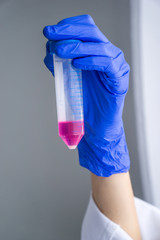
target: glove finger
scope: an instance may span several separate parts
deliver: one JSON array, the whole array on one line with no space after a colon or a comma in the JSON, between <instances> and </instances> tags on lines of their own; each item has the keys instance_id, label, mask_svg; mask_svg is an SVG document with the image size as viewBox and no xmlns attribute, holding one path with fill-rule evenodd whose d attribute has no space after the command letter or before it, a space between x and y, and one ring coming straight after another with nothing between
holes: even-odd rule
<instances>
[{"instance_id":1,"label":"glove finger","mask_svg":"<svg viewBox=\"0 0 160 240\"><path fill-rule=\"evenodd\" d=\"M72 17L66 18L58 22L58 24L65 24L63 23L67 24L65 23L72 24L76 23L83 24L95 24L93 18L89 15L85 14L87 15L81 15Z\"/></svg>"},{"instance_id":2,"label":"glove finger","mask_svg":"<svg viewBox=\"0 0 160 240\"><path fill-rule=\"evenodd\" d=\"M104 72L106 73L108 77L113 78L118 78L123 76L129 72L129 66L126 62L124 58L122 51L116 58L105 57L101 56L92 56L80 58L73 59L73 65L77 68L79 68L83 70L95 70L99 71Z\"/></svg>"},{"instance_id":3,"label":"glove finger","mask_svg":"<svg viewBox=\"0 0 160 240\"><path fill-rule=\"evenodd\" d=\"M46 66L53 75L54 77L54 71L53 58L53 54L49 54L51 53L47 54L45 58L44 57L44 62Z\"/></svg>"},{"instance_id":4,"label":"glove finger","mask_svg":"<svg viewBox=\"0 0 160 240\"><path fill-rule=\"evenodd\" d=\"M126 62L126 66L123 67L126 68L125 71L120 70L116 75L116 73L114 74L107 71L107 67L109 70L109 67L111 64L110 58L104 57L98 57L94 56L92 57L88 57L77 59L73 59L73 65L77 68L84 70L92 71L97 70L97 80L101 81L109 93L113 95L118 94L118 95L122 95L126 93L128 89L129 81L129 70L127 71L129 65Z\"/></svg>"},{"instance_id":5,"label":"glove finger","mask_svg":"<svg viewBox=\"0 0 160 240\"><path fill-rule=\"evenodd\" d=\"M46 66L53 75L54 77L54 72L53 57L53 53L50 52L50 46L48 45L50 45L48 41L46 44L46 57L44 58L44 62Z\"/></svg>"},{"instance_id":6,"label":"glove finger","mask_svg":"<svg viewBox=\"0 0 160 240\"><path fill-rule=\"evenodd\" d=\"M43 33L46 38L50 40L59 40L76 39L84 41L103 42L108 42L107 38L104 35L98 28L96 25L90 24L71 23L71 24L66 23L64 24L60 24L47 26L44 28Z\"/></svg>"},{"instance_id":7,"label":"glove finger","mask_svg":"<svg viewBox=\"0 0 160 240\"><path fill-rule=\"evenodd\" d=\"M116 47L110 42L106 43L85 42L77 41L79 42L72 42L70 43L67 39L66 44L64 40L62 44L57 45L56 50L56 52L59 57L66 58L74 58L90 56L105 56L111 58L116 58L122 51ZM51 52L55 47L56 45L50 41L50 46Z\"/></svg>"},{"instance_id":8,"label":"glove finger","mask_svg":"<svg viewBox=\"0 0 160 240\"><path fill-rule=\"evenodd\" d=\"M110 58L106 57L94 56L90 56L86 57L73 59L72 64L75 66L73 67L79 68L83 70L95 70L99 71L106 72L107 67L110 63Z\"/></svg>"}]
</instances>

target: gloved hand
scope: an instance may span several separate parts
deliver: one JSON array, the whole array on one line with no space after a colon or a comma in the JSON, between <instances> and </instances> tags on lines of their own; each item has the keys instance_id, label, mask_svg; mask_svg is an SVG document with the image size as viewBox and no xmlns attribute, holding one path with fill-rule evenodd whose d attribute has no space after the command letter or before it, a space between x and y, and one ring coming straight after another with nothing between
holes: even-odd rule
<instances>
[{"instance_id":1,"label":"gloved hand","mask_svg":"<svg viewBox=\"0 0 160 240\"><path fill-rule=\"evenodd\" d=\"M56 54L62 58L73 58L72 63L74 67L82 69L83 98L84 104L84 118L85 134L78 146L80 165L88 169L96 175L106 177L116 173L128 172L130 165L129 156L125 136L122 118L123 107L126 93L127 93L129 81L129 66L126 62L122 51L113 45L101 32L95 24L91 16L87 15L79 16L68 18L61 21L56 25L50 26L46 26L43 31L45 37L49 40L47 44L47 54L44 61L49 70L54 74L53 65L53 49L55 49ZM56 46L56 41L60 40L66 40L65 42ZM69 42L68 40L76 40L80 40L78 42Z\"/></svg>"}]
</instances>

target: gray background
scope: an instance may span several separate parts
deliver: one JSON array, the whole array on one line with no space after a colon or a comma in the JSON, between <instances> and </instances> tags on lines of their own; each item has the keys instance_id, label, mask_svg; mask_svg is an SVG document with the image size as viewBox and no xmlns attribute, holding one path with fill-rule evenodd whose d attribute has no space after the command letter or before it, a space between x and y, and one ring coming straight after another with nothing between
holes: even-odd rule
<instances>
[{"instance_id":1,"label":"gray background","mask_svg":"<svg viewBox=\"0 0 160 240\"><path fill-rule=\"evenodd\" d=\"M45 55L45 39L42 34L42 30L45 25L55 24L60 20L67 17L83 14L90 14L94 19L96 23L111 41L125 52L126 59L132 67L131 58L130 29L130 8L128 0L105 0L98 2L94 0L77 1L73 0L64 1L52 0L15 0L13 1L0 1L0 239L5 240L16 240L20 239L27 240L49 240L53 239L64 240L62 239L74 240L80 238L80 230L81 224L89 198L90 190L90 175L88 171L79 167L77 151L71 151L67 149L62 141L57 135L57 126L54 81L52 76L43 63L43 59ZM135 121L133 100L132 81L131 77L129 92L126 99L124 114L124 119L126 134L131 160L131 173L134 190L136 195L143 198L139 171L138 156L136 141Z\"/></svg>"}]
</instances>

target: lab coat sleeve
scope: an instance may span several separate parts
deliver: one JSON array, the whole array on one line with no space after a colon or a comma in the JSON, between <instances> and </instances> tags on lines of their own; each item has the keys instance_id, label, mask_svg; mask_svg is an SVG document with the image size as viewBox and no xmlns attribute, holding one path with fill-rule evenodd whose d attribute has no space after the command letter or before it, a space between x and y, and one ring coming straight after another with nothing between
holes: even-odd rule
<instances>
[{"instance_id":1,"label":"lab coat sleeve","mask_svg":"<svg viewBox=\"0 0 160 240\"><path fill-rule=\"evenodd\" d=\"M135 197L135 202L138 218L141 232L143 240L160 240L160 209L140 199L136 198Z\"/></svg>"},{"instance_id":2,"label":"lab coat sleeve","mask_svg":"<svg viewBox=\"0 0 160 240\"><path fill-rule=\"evenodd\" d=\"M91 193L88 206L83 220L81 234L81 240L127 240L131 240L127 233L126 233L120 228L121 227L109 219L104 215L102 213L98 208L93 199Z\"/></svg>"},{"instance_id":3,"label":"lab coat sleeve","mask_svg":"<svg viewBox=\"0 0 160 240\"><path fill-rule=\"evenodd\" d=\"M98 208L93 199L91 193L88 206L83 220L81 232L81 240L131 240L132 238L124 231L123 231L121 227L106 217ZM147 240L156 240L160 239L160 210L153 206L137 198L135 198L135 203L139 222L142 236L142 239Z\"/></svg>"}]
</instances>

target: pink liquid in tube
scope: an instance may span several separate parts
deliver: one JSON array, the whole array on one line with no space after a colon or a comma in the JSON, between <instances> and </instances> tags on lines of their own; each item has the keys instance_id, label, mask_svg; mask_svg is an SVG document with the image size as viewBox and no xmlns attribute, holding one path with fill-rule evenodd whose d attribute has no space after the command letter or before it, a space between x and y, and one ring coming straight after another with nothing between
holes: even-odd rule
<instances>
[{"instance_id":1,"label":"pink liquid in tube","mask_svg":"<svg viewBox=\"0 0 160 240\"><path fill-rule=\"evenodd\" d=\"M79 143L84 134L84 122L82 121L70 121L66 122L60 122L58 123L59 131L59 135L61 138L65 143L68 147L70 149L75 149Z\"/></svg>"}]
</instances>

